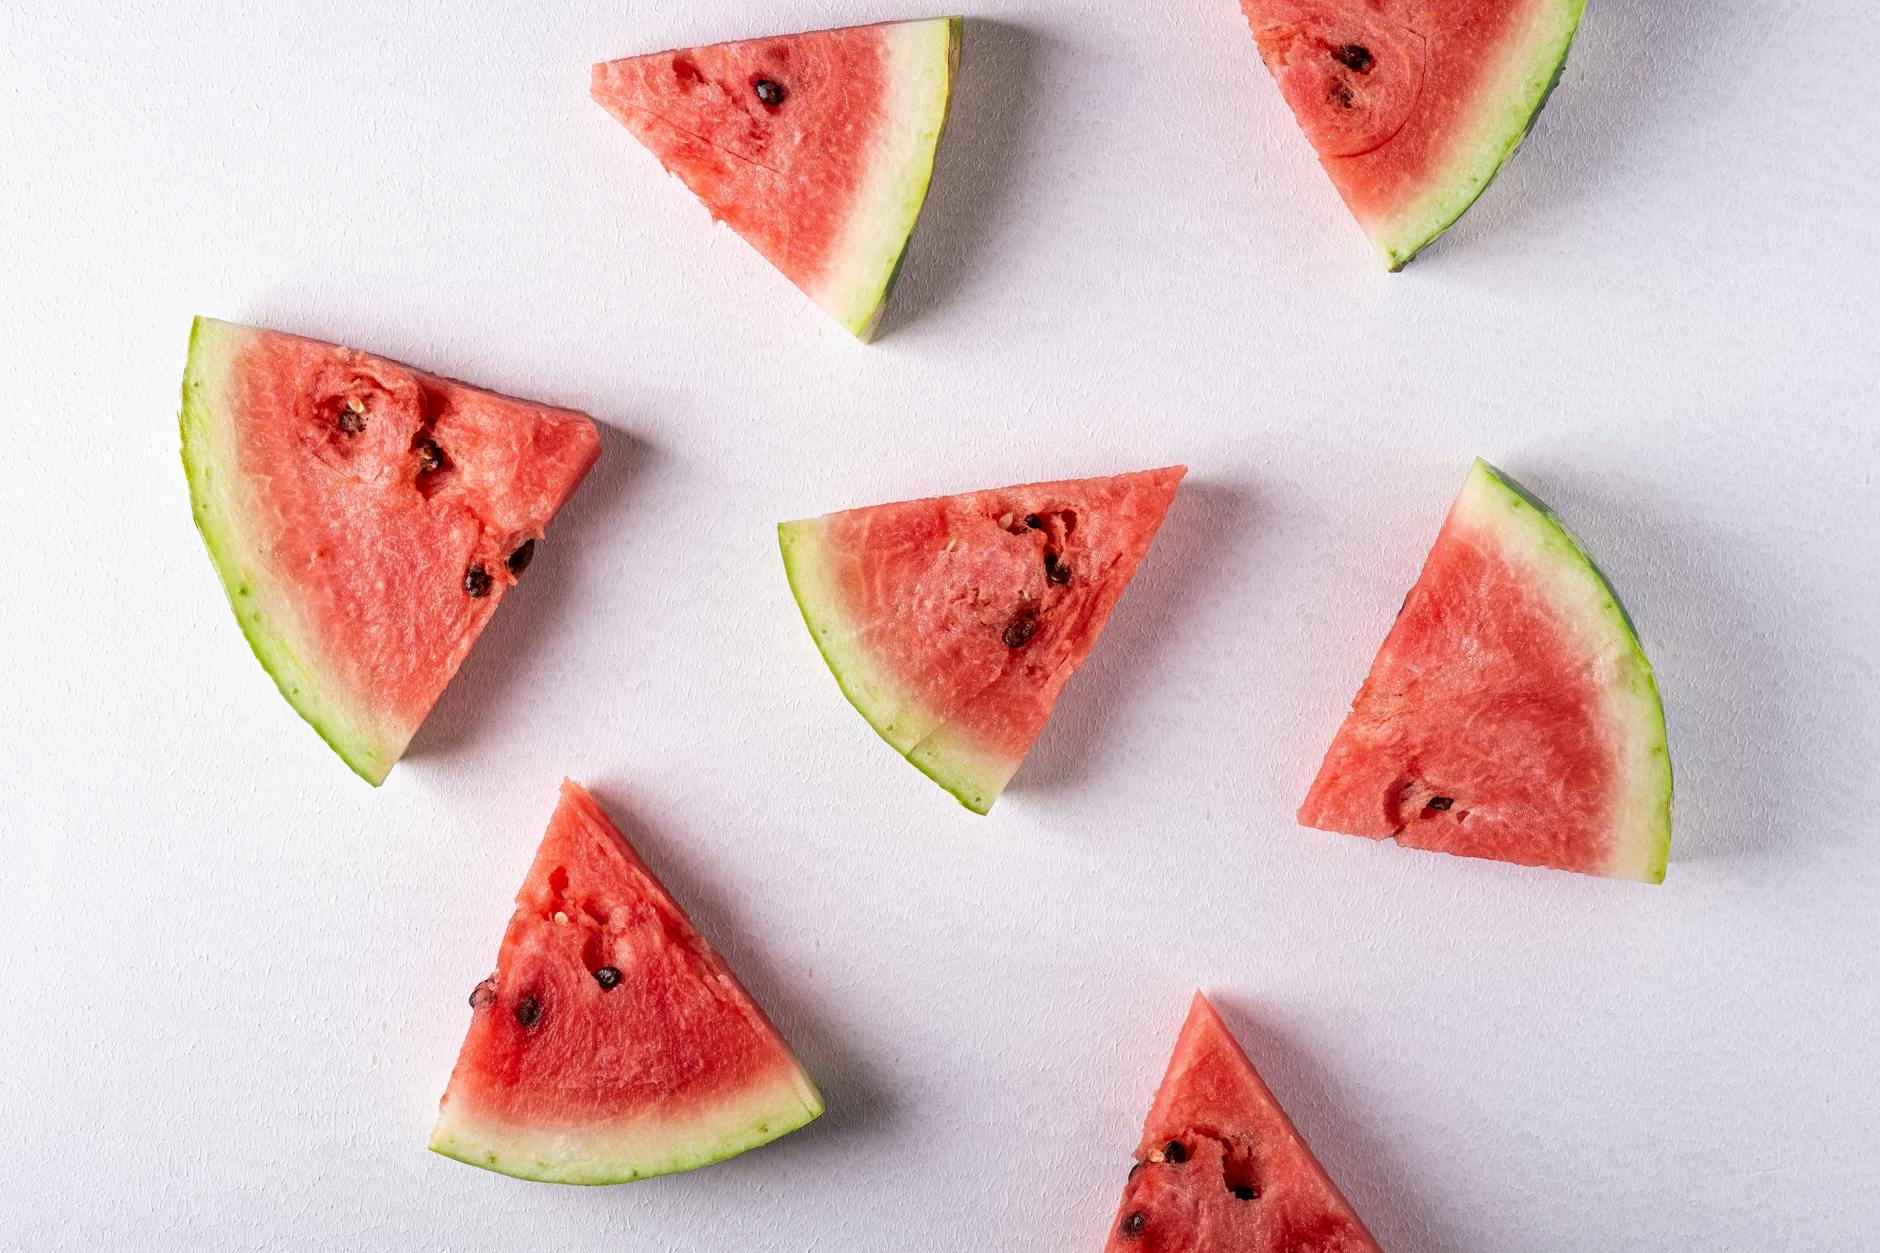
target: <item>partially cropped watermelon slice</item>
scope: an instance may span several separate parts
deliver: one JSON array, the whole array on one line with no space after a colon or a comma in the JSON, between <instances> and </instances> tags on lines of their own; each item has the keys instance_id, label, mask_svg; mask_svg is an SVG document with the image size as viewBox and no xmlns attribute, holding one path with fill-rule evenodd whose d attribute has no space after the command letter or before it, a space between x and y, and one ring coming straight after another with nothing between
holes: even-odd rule
<instances>
[{"instance_id":1,"label":"partially cropped watermelon slice","mask_svg":"<svg viewBox=\"0 0 1880 1253\"><path fill-rule=\"evenodd\" d=\"M792 589L817 645L848 698L884 739L970 809L986 814L1042 729L1068 678L1088 656L1158 529L1186 469L1174 467L1112 477L1033 484L855 509L784 524L778 530Z\"/></svg>"},{"instance_id":2,"label":"partially cropped watermelon slice","mask_svg":"<svg viewBox=\"0 0 1880 1253\"><path fill-rule=\"evenodd\" d=\"M518 898L497 958L497 971L472 994L473 1019L446 1092L430 1148L460 1161L526 1179L573 1184L609 1184L700 1167L758 1147L814 1120L824 1109L820 1093L773 1025L587 792L574 782L563 782L561 798Z\"/></svg>"},{"instance_id":3,"label":"partially cropped watermelon slice","mask_svg":"<svg viewBox=\"0 0 1880 1253\"><path fill-rule=\"evenodd\" d=\"M197 523L245 635L285 697L355 771L375 785L383 781L507 592L528 565L546 528L600 453L597 429L584 415L486 392L352 349L209 319L196 319L183 387L181 446Z\"/></svg>"},{"instance_id":4,"label":"partially cropped watermelon slice","mask_svg":"<svg viewBox=\"0 0 1880 1253\"><path fill-rule=\"evenodd\" d=\"M1581 547L1545 507L1501 472L1477 460L1298 813L1305 825L1443 852L1661 883L1669 851L1672 784L1662 707L1650 664L1615 593Z\"/></svg>"},{"instance_id":5,"label":"partially cropped watermelon slice","mask_svg":"<svg viewBox=\"0 0 1880 1253\"><path fill-rule=\"evenodd\" d=\"M1262 55L1337 191L1394 271L1448 228L1478 198L1531 128L1563 68L1586 0L1304 0L1240 0Z\"/></svg>"},{"instance_id":6,"label":"partially cropped watermelon slice","mask_svg":"<svg viewBox=\"0 0 1880 1253\"><path fill-rule=\"evenodd\" d=\"M1377 1253L1379 1247L1323 1168L1207 999L1197 992L1150 1112L1106 1247L1109 1253Z\"/></svg>"},{"instance_id":7,"label":"partially cropped watermelon slice","mask_svg":"<svg viewBox=\"0 0 1880 1253\"><path fill-rule=\"evenodd\" d=\"M693 191L716 219L724 221L852 333L865 341L874 334L925 198L951 98L963 23L960 17L888 23L732 42L634 57L594 66L591 94Z\"/></svg>"}]
</instances>

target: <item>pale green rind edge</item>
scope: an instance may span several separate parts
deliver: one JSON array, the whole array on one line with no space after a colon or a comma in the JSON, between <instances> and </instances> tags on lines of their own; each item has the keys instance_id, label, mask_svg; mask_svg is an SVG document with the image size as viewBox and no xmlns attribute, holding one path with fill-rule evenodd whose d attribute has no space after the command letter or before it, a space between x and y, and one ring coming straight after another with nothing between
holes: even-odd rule
<instances>
[{"instance_id":1,"label":"pale green rind edge","mask_svg":"<svg viewBox=\"0 0 1880 1253\"><path fill-rule=\"evenodd\" d=\"M1536 564L1563 574L1581 585L1577 590L1602 634L1621 643L1622 689L1616 693L1633 754L1631 794L1623 809L1631 821L1606 872L1609 876L1662 884L1669 860L1673 782L1663 705L1653 670L1631 618L1604 573L1573 534L1543 502L1501 470L1477 458L1459 500L1467 501L1473 491L1508 508L1511 516L1525 521ZM1506 527L1484 518L1485 523L1505 532Z\"/></svg>"},{"instance_id":2,"label":"pale green rind edge","mask_svg":"<svg viewBox=\"0 0 1880 1253\"><path fill-rule=\"evenodd\" d=\"M192 325L179 420L182 459L190 489L193 517L246 641L285 699L354 772L376 787L382 783L402 751L402 746L376 741L321 693L324 686L315 668L305 663L275 618L292 614L288 606L270 607L267 602L280 599L271 579L258 568L240 537L239 506L219 480L219 471L235 457L223 434L228 421L217 413L221 387L243 344L259 332L234 324L197 316Z\"/></svg>"},{"instance_id":3,"label":"pale green rind edge","mask_svg":"<svg viewBox=\"0 0 1880 1253\"><path fill-rule=\"evenodd\" d=\"M972 812L985 816L1017 768L1017 763L999 762L947 742L945 725L928 716L915 718L913 732L905 728L914 703L885 677L861 649L845 646L852 634L838 599L822 571L820 543L824 525L823 519L806 519L778 525L779 543L792 594L820 654L845 697L884 741Z\"/></svg>"},{"instance_id":4,"label":"pale green rind edge","mask_svg":"<svg viewBox=\"0 0 1880 1253\"><path fill-rule=\"evenodd\" d=\"M1520 90L1509 93L1478 127L1477 134L1463 146L1444 174L1437 179L1435 188L1411 207L1374 226L1364 223L1368 235L1393 272L1401 271L1407 263L1449 229L1480 198L1531 131L1561 76L1585 8L1585 0L1546 0L1532 36L1522 44L1510 73L1522 79Z\"/></svg>"},{"instance_id":5,"label":"pale green rind edge","mask_svg":"<svg viewBox=\"0 0 1880 1253\"><path fill-rule=\"evenodd\" d=\"M597 1131L573 1153L568 1146L583 1137L575 1130L530 1144L531 1129L491 1129L480 1133L464 1119L460 1131L447 1130L448 1116L441 1119L428 1147L432 1152L474 1166L527 1181L592 1186L617 1184L702 1168L768 1144L812 1122L826 1110L820 1091L800 1066L787 1092L765 1096L748 1108L732 1105L700 1120L706 1127L666 1128L650 1134L613 1134Z\"/></svg>"},{"instance_id":6,"label":"pale green rind edge","mask_svg":"<svg viewBox=\"0 0 1880 1253\"><path fill-rule=\"evenodd\" d=\"M900 24L924 38L916 45L909 70L914 75L907 112L896 124L914 129L913 134L888 156L896 165L887 199L893 208L875 221L860 220L854 225L859 239L843 243L848 258L832 267L832 274L815 292L816 301L864 344L872 340L903 267L912 236L928 192L939 146L948 119L963 35L964 17L957 16Z\"/></svg>"}]
</instances>

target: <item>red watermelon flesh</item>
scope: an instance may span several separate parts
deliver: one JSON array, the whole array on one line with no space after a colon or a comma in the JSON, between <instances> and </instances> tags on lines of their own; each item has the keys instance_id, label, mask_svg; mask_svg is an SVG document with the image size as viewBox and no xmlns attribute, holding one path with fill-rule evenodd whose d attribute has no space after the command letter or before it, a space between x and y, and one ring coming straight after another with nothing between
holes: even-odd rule
<instances>
[{"instance_id":1,"label":"red watermelon flesh","mask_svg":"<svg viewBox=\"0 0 1880 1253\"><path fill-rule=\"evenodd\" d=\"M1207 999L1197 992L1145 1124L1143 1136L1106 1247L1108 1253L1379 1253L1377 1244L1320 1164Z\"/></svg>"},{"instance_id":2,"label":"red watermelon flesh","mask_svg":"<svg viewBox=\"0 0 1880 1253\"><path fill-rule=\"evenodd\" d=\"M545 529L599 455L597 428L585 415L494 394L359 351L291 335L198 318L183 388L182 439L195 517L245 635L285 696L355 771L377 785L392 767L505 595L527 566Z\"/></svg>"},{"instance_id":3,"label":"red watermelon flesh","mask_svg":"<svg viewBox=\"0 0 1880 1253\"><path fill-rule=\"evenodd\" d=\"M1578 543L1538 501L1487 463L1476 462L1298 813L1308 826L1448 853L1657 882L1663 878L1669 848L1671 780L1662 709L1651 667L1618 600Z\"/></svg>"},{"instance_id":4,"label":"red watermelon flesh","mask_svg":"<svg viewBox=\"0 0 1880 1253\"><path fill-rule=\"evenodd\" d=\"M846 695L883 738L973 811L986 813L1039 734L1069 677L1086 659L1162 522L1186 468L1174 467L1112 477L1040 483L848 510L779 527L787 574L813 636Z\"/></svg>"},{"instance_id":5,"label":"red watermelon flesh","mask_svg":"<svg viewBox=\"0 0 1880 1253\"><path fill-rule=\"evenodd\" d=\"M773 1025L590 795L574 782L563 782L561 799L526 879L497 957L497 971L472 994L473 1019L443 1101L431 1148L449 1157L528 1180L583 1184L614 1183L706 1165L768 1142L813 1120L824 1110L820 1094Z\"/></svg>"},{"instance_id":6,"label":"red watermelon flesh","mask_svg":"<svg viewBox=\"0 0 1880 1253\"><path fill-rule=\"evenodd\" d=\"M1346 204L1395 270L1447 228L1478 197L1533 124L1561 70L1583 10L1585 0L1453 0L1437 6L1420 0L1241 0L1260 53Z\"/></svg>"},{"instance_id":7,"label":"red watermelon flesh","mask_svg":"<svg viewBox=\"0 0 1880 1253\"><path fill-rule=\"evenodd\" d=\"M594 66L590 93L695 193L715 217L732 227L795 284L862 339L870 338L892 286L924 199L950 102L962 22L954 18L889 23L739 41L633 57Z\"/></svg>"}]
</instances>

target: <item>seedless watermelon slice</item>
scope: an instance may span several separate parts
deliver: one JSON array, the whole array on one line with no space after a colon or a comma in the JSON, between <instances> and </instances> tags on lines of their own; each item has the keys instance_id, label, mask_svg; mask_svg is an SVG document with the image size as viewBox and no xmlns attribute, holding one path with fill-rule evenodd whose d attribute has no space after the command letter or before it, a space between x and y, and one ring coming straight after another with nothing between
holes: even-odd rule
<instances>
[{"instance_id":1,"label":"seedless watermelon slice","mask_svg":"<svg viewBox=\"0 0 1880 1253\"><path fill-rule=\"evenodd\" d=\"M817 303L863 341L872 337L899 270L926 193L949 106L957 66L962 18L889 23L741 41L626 58L593 67L591 94L692 190L718 220L726 222Z\"/></svg>"},{"instance_id":2,"label":"seedless watermelon slice","mask_svg":"<svg viewBox=\"0 0 1880 1253\"><path fill-rule=\"evenodd\" d=\"M612 1184L704 1166L767 1143L815 1119L824 1109L820 1093L769 1020L587 792L574 782L563 782L561 798L518 898L497 959L497 971L472 994L473 1019L446 1092L430 1148L466 1163L531 1180L577 1184Z\"/></svg>"},{"instance_id":3,"label":"seedless watermelon slice","mask_svg":"<svg viewBox=\"0 0 1880 1253\"><path fill-rule=\"evenodd\" d=\"M585 416L479 390L352 349L208 319L196 319L183 387L182 450L197 524L245 635L285 697L355 771L375 785L383 781L507 592L532 559L537 540L599 455L598 431Z\"/></svg>"},{"instance_id":4,"label":"seedless watermelon slice","mask_svg":"<svg viewBox=\"0 0 1880 1253\"><path fill-rule=\"evenodd\" d=\"M986 814L1042 729L1069 676L1085 660L1158 529L1186 468L1173 467L1122 476L1042 483L861 508L781 525L780 540L791 587L817 645L848 698L884 739L970 809Z\"/></svg>"},{"instance_id":5,"label":"seedless watermelon slice","mask_svg":"<svg viewBox=\"0 0 1880 1253\"><path fill-rule=\"evenodd\" d=\"M1561 72L1584 8L1584 0L1449 0L1441 5L1415 0L1241 0L1260 52L1345 203L1395 271L1449 227L1480 195L1531 128Z\"/></svg>"},{"instance_id":6,"label":"seedless watermelon slice","mask_svg":"<svg viewBox=\"0 0 1880 1253\"><path fill-rule=\"evenodd\" d=\"M1377 1253L1378 1246L1314 1155L1207 999L1197 991L1164 1078L1156 1093L1106 1248L1109 1253Z\"/></svg>"},{"instance_id":7,"label":"seedless watermelon slice","mask_svg":"<svg viewBox=\"0 0 1880 1253\"><path fill-rule=\"evenodd\" d=\"M1444 852L1661 883L1669 851L1672 783L1662 707L1650 664L1614 592L1577 542L1543 505L1499 471L1477 460L1298 814L1305 825Z\"/></svg>"}]
</instances>

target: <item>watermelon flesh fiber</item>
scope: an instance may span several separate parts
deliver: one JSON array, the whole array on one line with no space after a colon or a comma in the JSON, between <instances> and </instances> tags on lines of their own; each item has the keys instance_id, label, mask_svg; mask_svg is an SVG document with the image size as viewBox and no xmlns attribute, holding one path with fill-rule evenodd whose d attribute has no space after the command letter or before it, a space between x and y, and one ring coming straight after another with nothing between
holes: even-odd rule
<instances>
[{"instance_id":1,"label":"watermelon flesh fiber","mask_svg":"<svg viewBox=\"0 0 1880 1253\"><path fill-rule=\"evenodd\" d=\"M473 995L473 1019L443 1101L431 1148L463 1162L528 1179L579 1184L613 1183L703 1166L769 1142L815 1119L824 1109L819 1092L774 1026L588 793L569 781L528 874L498 955L496 973ZM594 973L608 966L620 973L616 985L605 988Z\"/></svg>"},{"instance_id":2,"label":"watermelon flesh fiber","mask_svg":"<svg viewBox=\"0 0 1880 1253\"><path fill-rule=\"evenodd\" d=\"M951 99L963 21L949 18L887 23L732 42L621 59L594 67L590 93L699 198L715 218L728 224L794 283L860 339L871 339L890 293L927 191Z\"/></svg>"},{"instance_id":3,"label":"watermelon flesh fiber","mask_svg":"<svg viewBox=\"0 0 1880 1253\"><path fill-rule=\"evenodd\" d=\"M854 509L779 527L788 577L813 636L846 695L882 737L970 809L985 813L1024 760L1072 673L1087 658L1157 532L1186 468L1173 467L1113 477L1040 483Z\"/></svg>"},{"instance_id":4,"label":"watermelon flesh fiber","mask_svg":"<svg viewBox=\"0 0 1880 1253\"><path fill-rule=\"evenodd\" d=\"M1376 1242L1320 1164L1206 997L1196 992L1165 1076L1157 1091L1106 1246L1106 1253L1380 1253Z\"/></svg>"},{"instance_id":5,"label":"watermelon flesh fiber","mask_svg":"<svg viewBox=\"0 0 1880 1253\"><path fill-rule=\"evenodd\" d=\"M196 320L183 389L182 438L195 518L245 634L284 695L355 771L374 784L381 783L534 553L534 545L599 455L598 431L586 415L501 396L338 345L206 319Z\"/></svg>"},{"instance_id":6,"label":"watermelon flesh fiber","mask_svg":"<svg viewBox=\"0 0 1880 1253\"><path fill-rule=\"evenodd\" d=\"M1298 812L1304 825L1448 853L1655 882L1664 876L1670 837L1671 776L1663 713L1652 670L1616 595L1577 542L1539 502L1486 462L1477 461Z\"/></svg>"}]
</instances>

